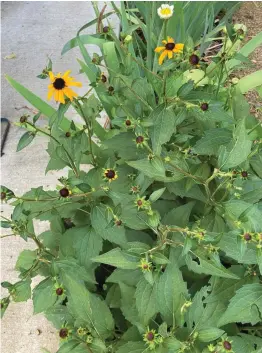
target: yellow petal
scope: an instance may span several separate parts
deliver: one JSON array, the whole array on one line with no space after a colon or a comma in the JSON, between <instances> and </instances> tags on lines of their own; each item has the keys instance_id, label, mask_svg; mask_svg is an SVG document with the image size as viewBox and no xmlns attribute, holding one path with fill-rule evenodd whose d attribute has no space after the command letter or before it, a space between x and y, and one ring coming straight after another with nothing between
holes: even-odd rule
<instances>
[{"instance_id":1,"label":"yellow petal","mask_svg":"<svg viewBox=\"0 0 262 353\"><path fill-rule=\"evenodd\" d=\"M59 95L59 99L60 103L65 104L64 94L62 90L60 90Z\"/></svg>"},{"instance_id":2,"label":"yellow petal","mask_svg":"<svg viewBox=\"0 0 262 353\"><path fill-rule=\"evenodd\" d=\"M62 77L65 79L68 78L69 74L70 74L71 70L67 70L69 71L66 71Z\"/></svg>"},{"instance_id":3,"label":"yellow petal","mask_svg":"<svg viewBox=\"0 0 262 353\"><path fill-rule=\"evenodd\" d=\"M65 88L64 87L63 92L72 102L73 97L77 97L77 93L76 93L72 90L69 88Z\"/></svg>"},{"instance_id":4,"label":"yellow petal","mask_svg":"<svg viewBox=\"0 0 262 353\"><path fill-rule=\"evenodd\" d=\"M168 53L168 58L171 59L173 58L173 52L169 50Z\"/></svg>"},{"instance_id":5,"label":"yellow petal","mask_svg":"<svg viewBox=\"0 0 262 353\"><path fill-rule=\"evenodd\" d=\"M160 52L166 48L162 46L163 47L159 47L155 48L155 52Z\"/></svg>"},{"instance_id":6,"label":"yellow petal","mask_svg":"<svg viewBox=\"0 0 262 353\"><path fill-rule=\"evenodd\" d=\"M174 39L173 38L168 36L168 43L174 43Z\"/></svg>"},{"instance_id":7,"label":"yellow petal","mask_svg":"<svg viewBox=\"0 0 262 353\"><path fill-rule=\"evenodd\" d=\"M55 90L51 88L51 89L48 90L48 92L47 99L50 100L51 99L53 95Z\"/></svg>"},{"instance_id":8,"label":"yellow petal","mask_svg":"<svg viewBox=\"0 0 262 353\"><path fill-rule=\"evenodd\" d=\"M52 73L54 72L49 71L48 74L49 72L49 77L52 83L53 81L54 83L55 78L54 74Z\"/></svg>"},{"instance_id":9,"label":"yellow petal","mask_svg":"<svg viewBox=\"0 0 262 353\"><path fill-rule=\"evenodd\" d=\"M162 65L163 62L168 53L167 49L166 51L165 49L161 54L159 58L159 65Z\"/></svg>"},{"instance_id":10,"label":"yellow petal","mask_svg":"<svg viewBox=\"0 0 262 353\"><path fill-rule=\"evenodd\" d=\"M73 81L69 81L67 85L70 86L82 87L82 83L80 82Z\"/></svg>"},{"instance_id":11,"label":"yellow petal","mask_svg":"<svg viewBox=\"0 0 262 353\"><path fill-rule=\"evenodd\" d=\"M168 41L164 40L161 42L165 45L168 43L166 42Z\"/></svg>"},{"instance_id":12,"label":"yellow petal","mask_svg":"<svg viewBox=\"0 0 262 353\"><path fill-rule=\"evenodd\" d=\"M59 90L55 90L55 96L54 94L55 100L57 103L59 100Z\"/></svg>"},{"instance_id":13,"label":"yellow petal","mask_svg":"<svg viewBox=\"0 0 262 353\"><path fill-rule=\"evenodd\" d=\"M175 49L174 47L173 52L178 53L183 51L184 46L185 45L181 43L177 43L175 46Z\"/></svg>"}]
</instances>

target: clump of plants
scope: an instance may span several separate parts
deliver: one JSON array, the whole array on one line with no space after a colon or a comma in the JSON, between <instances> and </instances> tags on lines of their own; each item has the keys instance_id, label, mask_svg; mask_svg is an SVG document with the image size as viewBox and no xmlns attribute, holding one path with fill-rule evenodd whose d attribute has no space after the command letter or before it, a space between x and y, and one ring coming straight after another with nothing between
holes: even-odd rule
<instances>
[{"instance_id":1,"label":"clump of plants","mask_svg":"<svg viewBox=\"0 0 262 353\"><path fill-rule=\"evenodd\" d=\"M261 71L237 80L233 72L246 65L252 65L247 56L262 42L261 33L242 46L246 31L245 26L229 24L229 19L238 4L214 2L161 4L156 2L121 2L119 9L113 2L113 11L99 11L95 5L97 19L82 27L63 49L63 54L78 45L83 56L79 62L82 75L76 81L68 70L65 74L53 73L51 61L39 77L51 81L47 85L48 99L54 98L59 104L56 110L8 75L8 82L40 112L34 116L22 116L19 124L27 130L18 143L18 150L22 150L40 134L49 137L48 150L50 158L46 171L65 169L69 175L59 179L56 190L46 191L41 186L17 196L7 187L1 187L1 200L14 206L11 219L3 217L2 225L11 235L35 242L36 250L23 250L15 264L21 280L16 283L2 282L10 294L1 301L2 314L10 303L32 299L35 313L42 312L54 325L61 343L58 353L101 353L105 352L128 353L154 352L159 353L250 353L261 352L262 280L262 126L250 113L244 94L251 89L261 90ZM221 48L206 61L206 50L215 39L221 40ZM66 119L68 107L73 107L82 119L82 125ZM121 28L119 35L107 20L113 12L119 17ZM50 229L40 234L35 233L35 221L49 221ZM82 96L78 95L78 88L87 78L90 83L89 90ZM102 51L90 57L87 44L96 44ZM108 128L103 127L97 120L104 111L108 117ZM93 35L82 34L85 28L97 24L97 32ZM31 279L38 275L45 277L35 288L31 288ZM40 127L38 121L41 114L48 118L48 128ZM223 15L218 25L214 26L214 20L223 9Z\"/></svg>"}]
</instances>

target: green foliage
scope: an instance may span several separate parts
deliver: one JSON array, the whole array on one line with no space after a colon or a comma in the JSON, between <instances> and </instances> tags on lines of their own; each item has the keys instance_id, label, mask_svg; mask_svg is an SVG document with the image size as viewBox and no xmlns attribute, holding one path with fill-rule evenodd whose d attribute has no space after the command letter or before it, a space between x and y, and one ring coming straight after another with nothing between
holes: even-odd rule
<instances>
[{"instance_id":1,"label":"green foliage","mask_svg":"<svg viewBox=\"0 0 262 353\"><path fill-rule=\"evenodd\" d=\"M261 125L252 114L243 94L254 87L260 92L261 71L243 78L236 84L229 75L232 71L250 63L248 56L262 41L260 33L240 48L245 32L238 31L240 25L230 25L230 17L239 4L234 2L174 2L174 16L165 21L157 15L158 2L121 2L120 6L111 4L121 23L120 37L110 25L103 27L112 11L99 13L95 2L96 19L84 25L62 50L63 54L78 46L84 59L79 61L83 83L88 78L90 86L86 94L60 104L54 109L8 75L6 80L39 111L33 118L20 119L20 125L27 130L18 143L17 151L24 149L38 135L45 135L49 140L47 151L50 157L46 170L68 170L67 176L59 179L56 190L32 189L23 195L17 195L5 186L1 186L1 200L14 207L11 219L3 217L2 226L8 233L3 236L15 235L35 243L35 249L21 251L16 263L19 279L16 283L3 282L2 286L8 294L1 302L1 316L11 301L18 302L33 299L34 313L43 313L58 331L61 341L58 353L140 353L144 352L167 353L205 353L210 352L261 353L262 345L261 319L262 315L262 130ZM183 52L159 65L159 54L154 51L166 36L174 37L176 43L185 43ZM201 56L212 41L222 40L222 47L210 64L201 61L197 67L189 60L192 55ZM35 234L34 225L38 220L49 221L49 229L41 234ZM76 124L64 117L70 107L74 109L83 123ZM110 128L103 127L99 122L103 109L110 119ZM102 52L91 57L88 51L88 44L97 45ZM48 118L48 129L38 126L40 114ZM97 23L97 33L84 34L84 30ZM41 275L41 281L33 288L31 279ZM42 78L46 78L51 67L49 62ZM214 26L214 18L222 17L218 26Z\"/></svg>"}]
</instances>

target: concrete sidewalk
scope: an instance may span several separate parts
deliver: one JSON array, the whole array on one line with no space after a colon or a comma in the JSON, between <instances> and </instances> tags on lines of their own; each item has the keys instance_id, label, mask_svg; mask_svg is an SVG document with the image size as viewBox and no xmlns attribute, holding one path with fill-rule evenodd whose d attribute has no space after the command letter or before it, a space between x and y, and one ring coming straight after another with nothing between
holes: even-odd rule
<instances>
[{"instance_id":1,"label":"concrete sidewalk","mask_svg":"<svg viewBox=\"0 0 262 353\"><path fill-rule=\"evenodd\" d=\"M21 115L32 112L22 107L30 105L5 81L3 74L9 75L41 97L46 100L48 80L41 80L36 77L46 65L47 56L51 56L54 72L72 69L72 75L85 85L79 93L86 91L88 84L85 76L79 74L79 67L76 59L81 57L78 49L72 50L63 57L60 56L61 49L65 43L76 35L76 31L83 25L96 17L90 2L81 2L75 1L63 2L54 1L50 2L1 2L2 22L2 81L1 85L2 103L2 117L6 117L12 122L18 121ZM58 174L49 172L46 176L44 172L48 161L48 156L45 151L47 144L45 137L37 137L30 146L20 152L16 153L16 148L18 141L24 130L12 125L8 137L1 160L1 184L5 185L20 195L32 188L42 185L46 188L55 187ZM8 308L2 321L2 352L9 353L39 353L43 347L53 353L58 349L58 337L56 331L42 315L33 316L32 301L25 303L11 303ZM1 240L1 279L15 283L18 279L17 274L14 268L17 257L21 250L27 248L34 248L33 244L27 243L20 238L8 237ZM11 210L9 206L4 204L2 208L3 214L8 217ZM46 229L46 224L39 224L38 233ZM89 52L98 51L96 47L88 46ZM3 59L13 53L17 56L13 59ZM92 27L84 33L94 33L96 28ZM115 17L109 20L114 25ZM6 295L6 291L2 289L2 296ZM100 9L105 3L99 3ZM75 114L71 112L71 118ZM41 124L46 124L43 120Z\"/></svg>"}]
</instances>

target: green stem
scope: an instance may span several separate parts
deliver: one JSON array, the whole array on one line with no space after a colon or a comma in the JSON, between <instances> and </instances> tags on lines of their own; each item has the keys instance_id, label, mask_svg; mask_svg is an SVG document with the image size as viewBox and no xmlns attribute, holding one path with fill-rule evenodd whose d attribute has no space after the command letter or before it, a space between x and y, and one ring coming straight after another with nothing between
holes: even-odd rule
<instances>
[{"instance_id":1,"label":"green stem","mask_svg":"<svg viewBox=\"0 0 262 353\"><path fill-rule=\"evenodd\" d=\"M88 137L90 149L90 152L92 160L93 165L96 166L95 155L94 157L92 146L92 135L90 125L88 120L84 113L81 105L78 100L75 100L75 102L78 107L85 122L87 127L88 133Z\"/></svg>"},{"instance_id":2,"label":"green stem","mask_svg":"<svg viewBox=\"0 0 262 353\"><path fill-rule=\"evenodd\" d=\"M150 11L147 12L147 65L150 70L151 70L152 64L152 20L152 15L153 3L152 3L147 6L150 6Z\"/></svg>"}]
</instances>

